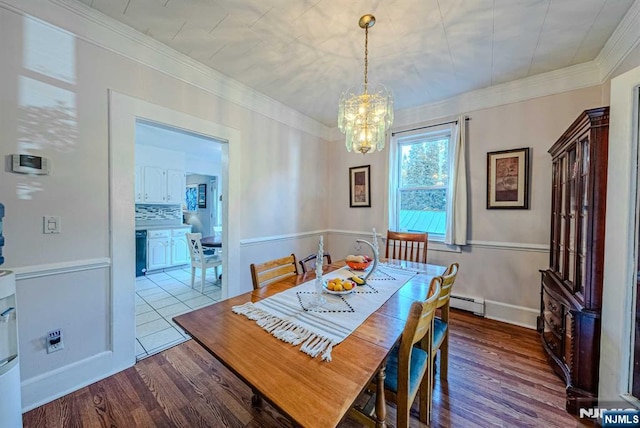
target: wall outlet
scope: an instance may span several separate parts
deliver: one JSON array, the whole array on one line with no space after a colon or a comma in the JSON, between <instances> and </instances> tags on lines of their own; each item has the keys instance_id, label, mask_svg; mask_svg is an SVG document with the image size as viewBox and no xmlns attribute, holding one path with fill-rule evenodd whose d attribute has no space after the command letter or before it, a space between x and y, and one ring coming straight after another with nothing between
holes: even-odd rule
<instances>
[{"instance_id":1,"label":"wall outlet","mask_svg":"<svg viewBox=\"0 0 640 428\"><path fill-rule=\"evenodd\" d=\"M57 329L47 333L46 341L46 345L47 353L52 353L64 349L63 337L61 329Z\"/></svg>"}]
</instances>

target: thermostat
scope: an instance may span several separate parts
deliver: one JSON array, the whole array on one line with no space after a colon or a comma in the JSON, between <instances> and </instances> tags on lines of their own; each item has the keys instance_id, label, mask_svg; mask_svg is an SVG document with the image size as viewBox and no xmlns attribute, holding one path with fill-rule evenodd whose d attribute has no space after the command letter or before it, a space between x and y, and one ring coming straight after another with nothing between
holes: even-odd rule
<instances>
[{"instance_id":1,"label":"thermostat","mask_svg":"<svg viewBox=\"0 0 640 428\"><path fill-rule=\"evenodd\" d=\"M49 163L48 159L38 156L22 154L12 154L12 172L28 174L47 175L49 174Z\"/></svg>"}]
</instances>

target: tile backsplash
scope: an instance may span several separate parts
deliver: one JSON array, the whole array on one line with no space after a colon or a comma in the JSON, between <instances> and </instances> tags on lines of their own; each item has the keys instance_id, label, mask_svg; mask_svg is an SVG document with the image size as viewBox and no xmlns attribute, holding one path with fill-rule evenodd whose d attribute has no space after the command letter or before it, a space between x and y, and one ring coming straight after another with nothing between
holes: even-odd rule
<instances>
[{"instance_id":1,"label":"tile backsplash","mask_svg":"<svg viewBox=\"0 0 640 428\"><path fill-rule=\"evenodd\" d=\"M153 222L157 221L166 222L175 222L182 223L182 210L180 205L157 205L135 204L135 219L136 223Z\"/></svg>"}]
</instances>

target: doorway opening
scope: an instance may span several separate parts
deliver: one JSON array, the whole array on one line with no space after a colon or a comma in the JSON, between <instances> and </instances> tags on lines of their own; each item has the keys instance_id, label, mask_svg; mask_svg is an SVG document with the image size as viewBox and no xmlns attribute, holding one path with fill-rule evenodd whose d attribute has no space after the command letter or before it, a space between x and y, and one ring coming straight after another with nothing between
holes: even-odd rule
<instances>
[{"instance_id":1,"label":"doorway opening","mask_svg":"<svg viewBox=\"0 0 640 428\"><path fill-rule=\"evenodd\" d=\"M221 190L217 187L224 179L222 164L222 154L223 142L164 124L136 118L135 131L135 173L136 177L135 208L136 244L144 248L136 250L136 265L144 265L143 269L136 269L135 303L136 307L136 361L149 356L189 339L189 335L173 321L173 317L214 303L222 299L222 270L205 276L205 284L200 287L202 271L196 269L192 270L186 233L200 233L203 238L213 239L214 226L222 229L222 216L218 217L218 205L217 196ZM215 248L211 256L222 257L221 248ZM144 234L147 238L143 244L138 237Z\"/></svg>"}]
</instances>

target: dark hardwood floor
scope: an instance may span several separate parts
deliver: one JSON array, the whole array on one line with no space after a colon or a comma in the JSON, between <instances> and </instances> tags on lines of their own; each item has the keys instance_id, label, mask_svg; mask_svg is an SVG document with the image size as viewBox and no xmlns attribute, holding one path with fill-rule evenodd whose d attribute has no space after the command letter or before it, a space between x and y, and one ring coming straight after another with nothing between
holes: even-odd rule
<instances>
[{"instance_id":1,"label":"dark hardwood floor","mask_svg":"<svg viewBox=\"0 0 640 428\"><path fill-rule=\"evenodd\" d=\"M291 426L290 422L269 405L257 410L251 406L251 390L198 345L191 340L139 362L133 367L24 414L24 427L146 427L270 427ZM440 382L437 374L434 394L434 404L431 427L562 427L588 426L564 411L565 387L546 362L537 333L531 330L481 318L464 312L452 311L448 382ZM395 426L395 407L388 404L388 426ZM346 428L360 426L354 421L346 418L339 427ZM422 426L415 412L410 426ZM317 397L323 400L332 397Z\"/></svg>"}]
</instances>

